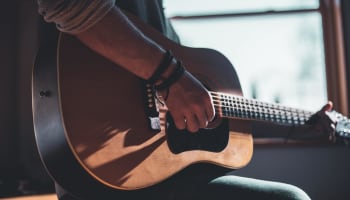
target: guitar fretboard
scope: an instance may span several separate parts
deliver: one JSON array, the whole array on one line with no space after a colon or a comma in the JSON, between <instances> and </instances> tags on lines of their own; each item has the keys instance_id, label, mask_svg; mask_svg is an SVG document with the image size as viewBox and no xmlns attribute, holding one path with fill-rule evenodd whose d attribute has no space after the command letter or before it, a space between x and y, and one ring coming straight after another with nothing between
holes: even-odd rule
<instances>
[{"instance_id":1,"label":"guitar fretboard","mask_svg":"<svg viewBox=\"0 0 350 200\"><path fill-rule=\"evenodd\" d=\"M253 99L249 99L239 96L231 95L223 93L217 93L211 92L213 99L216 111L223 117L232 118L237 118L253 120L266 121L277 123L287 124L294 125L300 125L304 124L310 118L313 113L308 111L293 108L284 106L277 104L268 103L259 101Z\"/></svg>"}]
</instances>

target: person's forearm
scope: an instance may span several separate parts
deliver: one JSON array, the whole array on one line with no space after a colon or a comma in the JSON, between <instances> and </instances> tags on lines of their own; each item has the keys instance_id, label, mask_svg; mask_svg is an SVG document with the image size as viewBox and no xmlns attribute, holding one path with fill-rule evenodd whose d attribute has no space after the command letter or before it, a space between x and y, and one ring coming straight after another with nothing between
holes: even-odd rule
<instances>
[{"instance_id":1,"label":"person's forearm","mask_svg":"<svg viewBox=\"0 0 350 200\"><path fill-rule=\"evenodd\" d=\"M99 54L105 57L129 71L142 78L145 79L149 78L159 64L165 52L165 50L142 34L117 7L114 7L104 18L86 31L75 34L76 37L86 45Z\"/></svg>"}]
</instances>

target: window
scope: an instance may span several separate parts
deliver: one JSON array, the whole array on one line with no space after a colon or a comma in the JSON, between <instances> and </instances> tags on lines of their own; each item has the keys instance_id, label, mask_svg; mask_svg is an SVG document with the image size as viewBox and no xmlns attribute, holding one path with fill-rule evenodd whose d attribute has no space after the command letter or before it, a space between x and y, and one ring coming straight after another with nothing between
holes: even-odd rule
<instances>
[{"instance_id":1,"label":"window","mask_svg":"<svg viewBox=\"0 0 350 200\"><path fill-rule=\"evenodd\" d=\"M218 50L231 60L239 76L245 98L254 98L265 101L282 103L284 105L315 111L319 109L329 98L334 102L339 111L347 112L346 103L346 93L343 69L343 58L340 54L342 49L339 21L337 0L326 0L322 1L316 0L226 0L164 0L165 14L170 18L175 29L179 35L183 45L194 47L206 47Z\"/></svg>"}]
</instances>

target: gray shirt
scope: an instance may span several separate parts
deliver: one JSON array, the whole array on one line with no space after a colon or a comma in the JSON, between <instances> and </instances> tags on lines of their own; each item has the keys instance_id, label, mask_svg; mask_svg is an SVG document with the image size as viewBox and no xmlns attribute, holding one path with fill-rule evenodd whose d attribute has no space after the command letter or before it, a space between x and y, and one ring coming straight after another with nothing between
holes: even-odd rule
<instances>
[{"instance_id":1,"label":"gray shirt","mask_svg":"<svg viewBox=\"0 0 350 200\"><path fill-rule=\"evenodd\" d=\"M115 0L37 0L38 4L38 11L43 17L45 21L55 23L57 27L60 31L70 33L72 34L82 32L86 30L92 26L100 20L112 9L115 4Z\"/></svg>"}]
</instances>

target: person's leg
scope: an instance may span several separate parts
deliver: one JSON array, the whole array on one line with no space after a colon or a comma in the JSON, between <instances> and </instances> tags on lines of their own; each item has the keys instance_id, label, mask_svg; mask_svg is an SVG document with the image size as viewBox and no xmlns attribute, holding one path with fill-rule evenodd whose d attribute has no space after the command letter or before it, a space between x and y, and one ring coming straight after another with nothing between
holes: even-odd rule
<instances>
[{"instance_id":1,"label":"person's leg","mask_svg":"<svg viewBox=\"0 0 350 200\"><path fill-rule=\"evenodd\" d=\"M213 199L230 200L237 200L235 199L244 200L310 200L310 198L304 191L297 187L292 185L276 182L260 180L249 178L240 177L231 175L226 175L228 176L223 176L210 181L206 188L203 191L203 195L202 199L213 200Z\"/></svg>"},{"instance_id":2,"label":"person's leg","mask_svg":"<svg viewBox=\"0 0 350 200\"><path fill-rule=\"evenodd\" d=\"M117 196L108 199L138 199L169 200L214 200L218 199L223 200L311 200L304 191L297 187L292 185L282 183L235 176L231 175L221 176L215 176L216 172L212 175L208 175L204 172L211 172L216 171L211 168L205 168L201 170L195 168L185 173L181 173L164 182L159 185L152 187L141 193ZM75 197L56 184L56 190L59 200L82 200ZM195 172L200 172L199 174Z\"/></svg>"}]
</instances>

